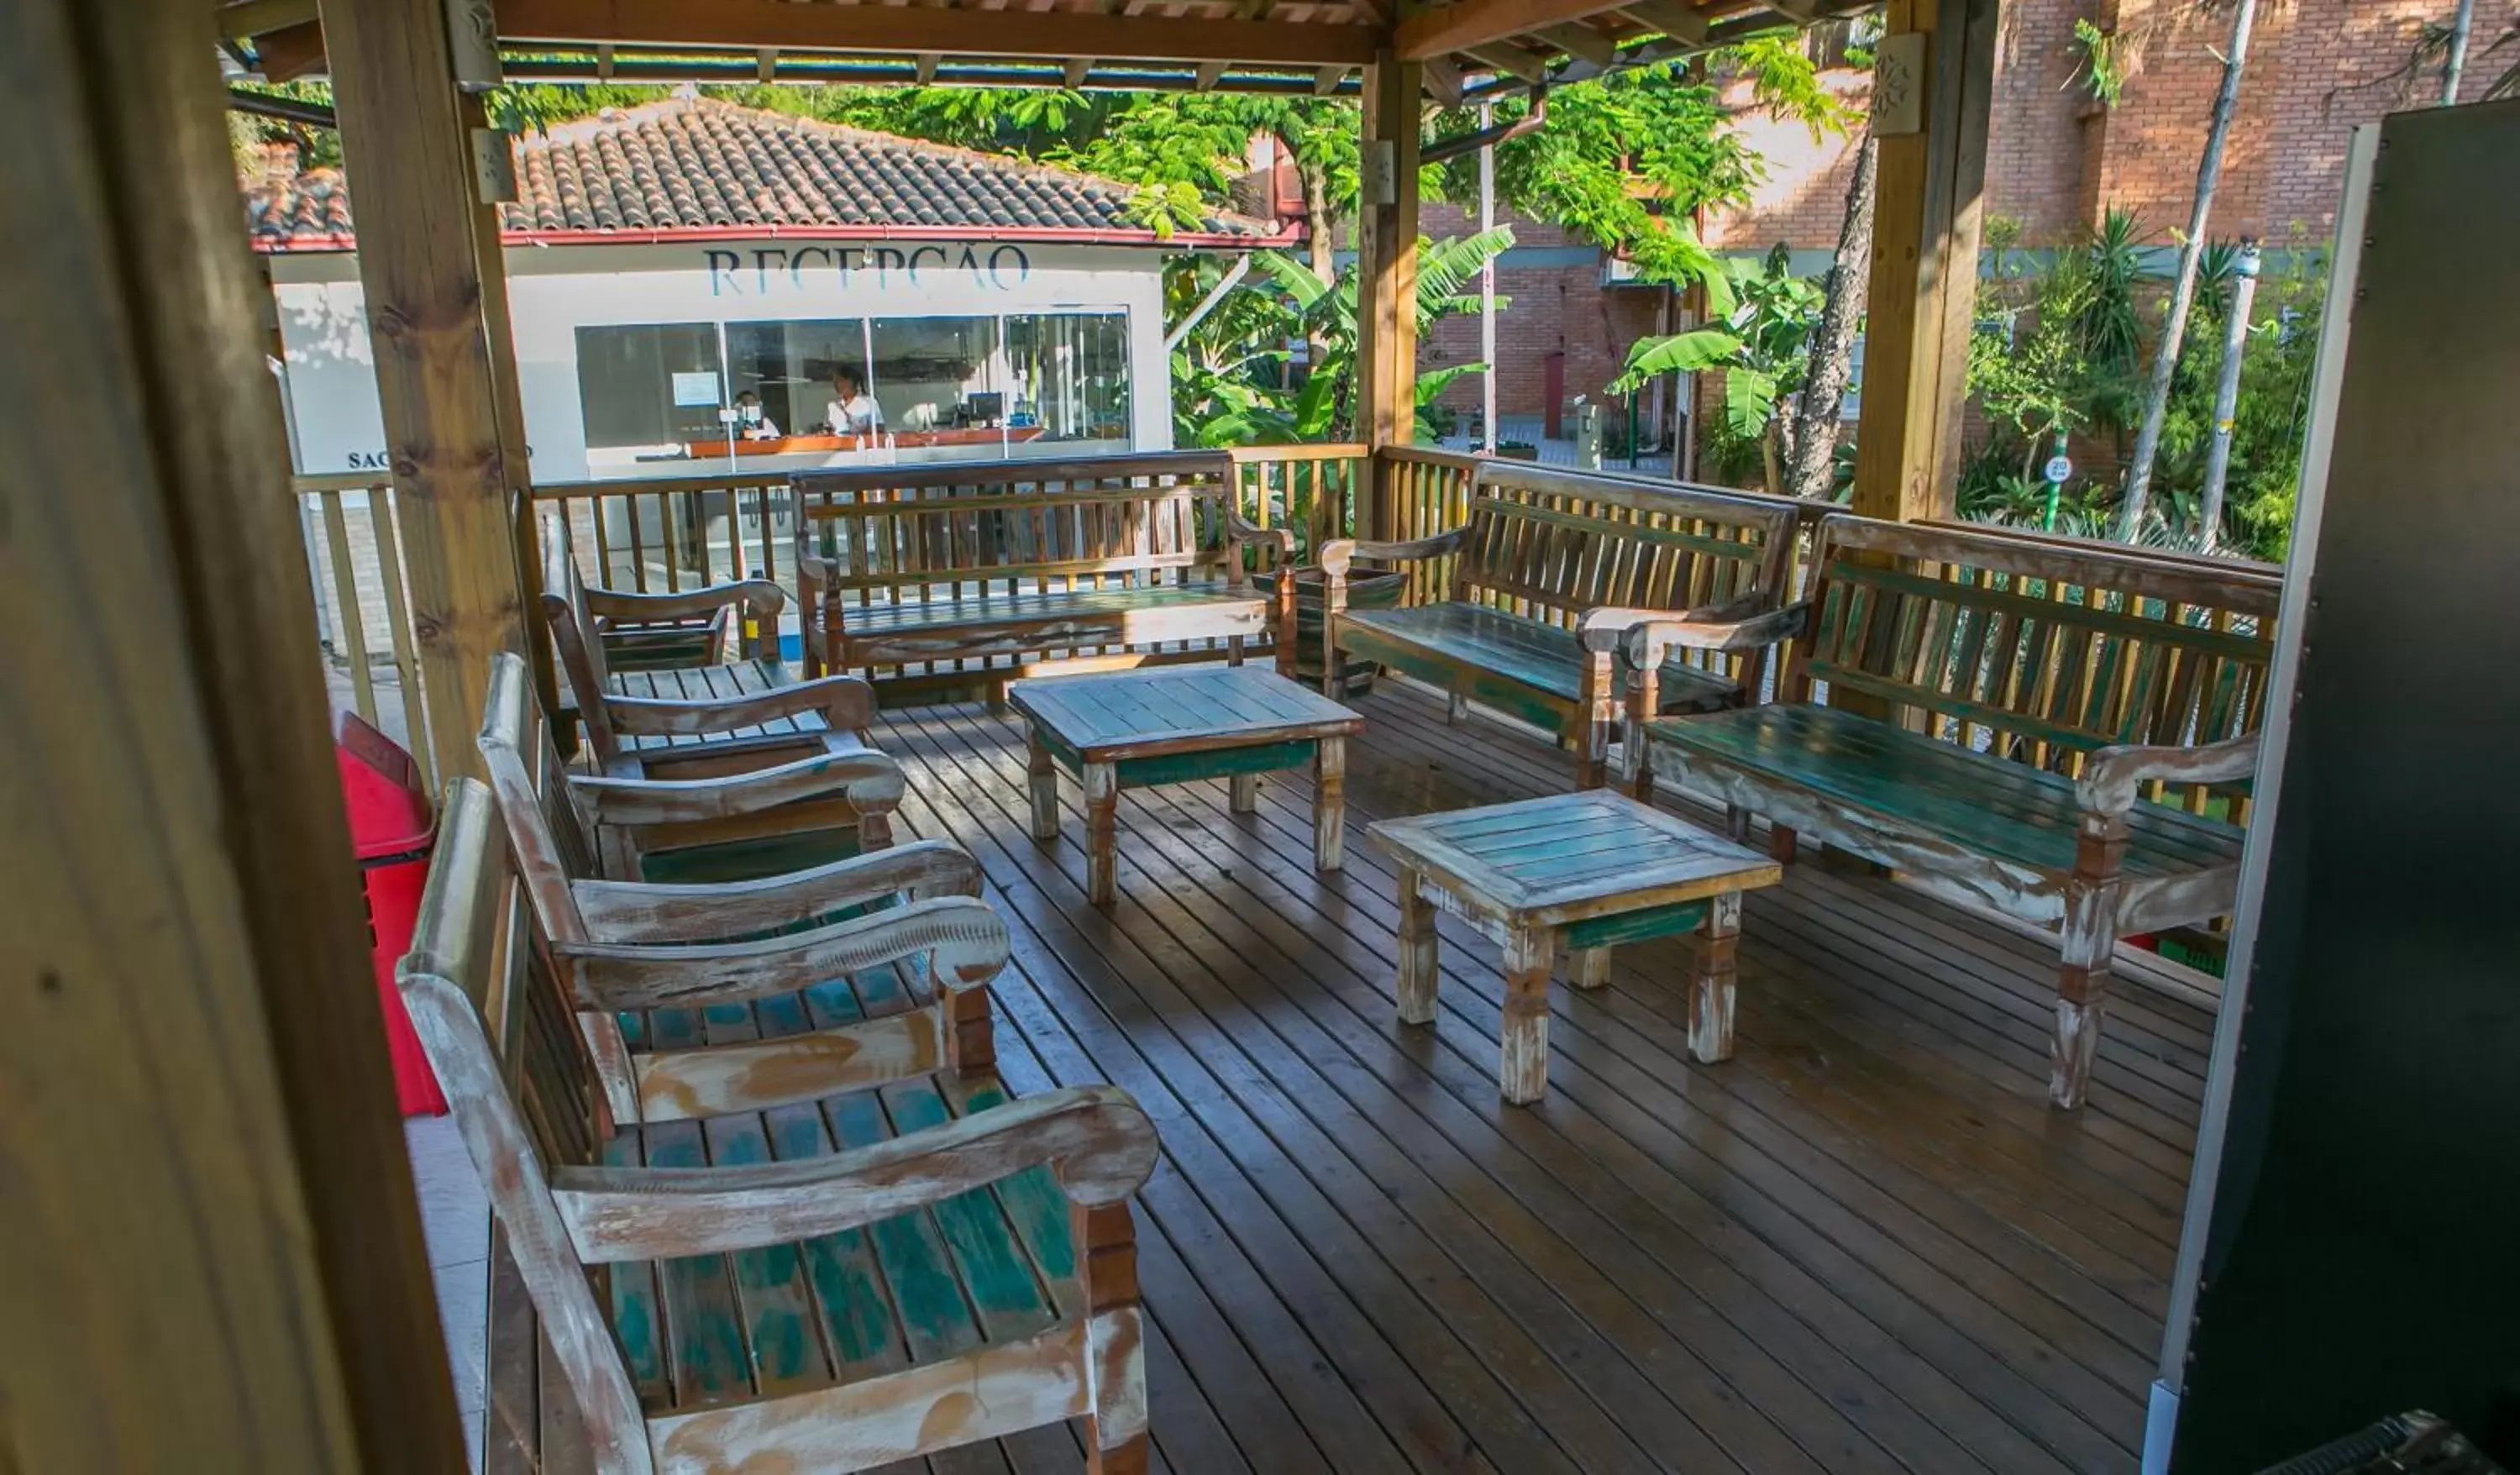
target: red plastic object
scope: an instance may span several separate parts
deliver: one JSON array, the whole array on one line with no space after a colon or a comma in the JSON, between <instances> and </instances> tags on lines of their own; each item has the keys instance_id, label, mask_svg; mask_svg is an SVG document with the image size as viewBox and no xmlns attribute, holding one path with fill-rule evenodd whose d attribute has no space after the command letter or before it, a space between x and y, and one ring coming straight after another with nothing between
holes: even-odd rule
<instances>
[{"instance_id":1,"label":"red plastic object","mask_svg":"<svg viewBox=\"0 0 2520 1475\"><path fill-rule=\"evenodd\" d=\"M337 723L337 760L356 857L362 872L376 986L379 990L399 1102L404 1116L444 1115L447 1104L411 1024L393 978L395 965L410 947L434 837L434 817L417 766L408 753L353 712L344 711Z\"/></svg>"}]
</instances>

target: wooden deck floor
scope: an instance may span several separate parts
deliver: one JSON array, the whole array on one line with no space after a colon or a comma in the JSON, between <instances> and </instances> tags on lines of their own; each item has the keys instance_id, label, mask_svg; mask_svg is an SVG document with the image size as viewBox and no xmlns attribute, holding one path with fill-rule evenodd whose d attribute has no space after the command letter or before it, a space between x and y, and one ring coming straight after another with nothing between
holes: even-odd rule
<instances>
[{"instance_id":1,"label":"wooden deck floor","mask_svg":"<svg viewBox=\"0 0 2520 1475\"><path fill-rule=\"evenodd\" d=\"M1021 730L973 706L895 713L877 738L912 774L903 830L956 840L980 857L1015 935L1015 964L998 986L1001 1066L1016 1091L1104 1080L1132 1091L1161 1130L1166 1159L1138 1204L1157 1454L1174 1475L1592 1471L2132 1472L2171 1269L2211 1014L2195 1005L2130 988L2110 1020L2092 1106L2070 1118L2045 1106L2048 948L1876 880L1806 863L1748 903L1741 955L1737 1058L1715 1068L1684 1063L1684 940L1626 949L1602 996L1554 993L1551 1094L1535 1108L1502 1106L1494 1084L1500 980L1495 950L1446 921L1439 1023L1407 1030L1393 1016L1394 876L1360 833L1370 820L1560 790L1568 766L1546 743L1481 716L1449 728L1438 697L1387 683L1350 758L1350 869L1326 881L1310 871L1309 788L1300 774L1267 782L1257 817L1231 816L1222 782L1123 794L1118 905L1088 908L1078 793L1063 784L1066 824L1055 847L1026 837ZM931 1462L937 1472L1074 1470L1075 1440L1053 1432Z\"/></svg>"}]
</instances>

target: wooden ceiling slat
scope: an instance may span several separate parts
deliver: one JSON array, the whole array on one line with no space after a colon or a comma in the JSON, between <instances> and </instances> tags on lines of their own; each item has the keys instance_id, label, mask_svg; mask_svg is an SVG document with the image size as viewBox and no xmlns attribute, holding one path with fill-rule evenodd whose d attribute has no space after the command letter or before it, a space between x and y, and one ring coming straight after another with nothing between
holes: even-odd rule
<instances>
[{"instance_id":1,"label":"wooden ceiling slat","mask_svg":"<svg viewBox=\"0 0 2520 1475\"><path fill-rule=\"evenodd\" d=\"M1583 22L1569 22L1541 27L1530 34L1547 46L1598 66L1608 66L1615 56L1616 46L1610 37Z\"/></svg>"},{"instance_id":2,"label":"wooden ceiling slat","mask_svg":"<svg viewBox=\"0 0 2520 1475\"><path fill-rule=\"evenodd\" d=\"M1394 50L1400 59L1417 61L1485 46L1514 35L1531 33L1551 25L1576 22L1619 9L1618 0L1457 0L1454 4L1414 14L1401 20L1394 31Z\"/></svg>"},{"instance_id":3,"label":"wooden ceiling slat","mask_svg":"<svg viewBox=\"0 0 2520 1475\"><path fill-rule=\"evenodd\" d=\"M960 56L1024 58L1091 57L1142 61L1223 61L1294 67L1366 65L1374 59L1376 29L1359 24L1284 24L1259 21L919 9L844 4L791 4L779 0L501 0L496 13L503 40L535 43L730 47L876 54L932 52Z\"/></svg>"}]
</instances>

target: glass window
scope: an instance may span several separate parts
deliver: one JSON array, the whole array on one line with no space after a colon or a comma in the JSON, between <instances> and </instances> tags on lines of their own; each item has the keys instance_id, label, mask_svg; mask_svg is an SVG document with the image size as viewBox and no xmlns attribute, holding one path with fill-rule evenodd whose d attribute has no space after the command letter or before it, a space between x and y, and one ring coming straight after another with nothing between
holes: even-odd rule
<instances>
[{"instance_id":1,"label":"glass window","mask_svg":"<svg viewBox=\"0 0 2520 1475\"><path fill-rule=\"evenodd\" d=\"M1004 323L1011 377L1010 434L1017 441L1106 441L1128 449L1132 439L1126 313L1111 312L1010 316Z\"/></svg>"},{"instance_id":2,"label":"glass window","mask_svg":"<svg viewBox=\"0 0 2520 1475\"><path fill-rule=\"evenodd\" d=\"M576 333L579 381L586 445L591 449L665 446L720 435L718 413L723 397L718 333L714 323L579 328Z\"/></svg>"},{"instance_id":3,"label":"glass window","mask_svg":"<svg viewBox=\"0 0 2520 1475\"><path fill-rule=\"evenodd\" d=\"M906 444L932 433L944 441L994 441L1005 417L1004 369L997 342L997 320L977 317L937 317L913 319L876 319L871 326L875 392L885 426Z\"/></svg>"},{"instance_id":4,"label":"glass window","mask_svg":"<svg viewBox=\"0 0 2520 1475\"><path fill-rule=\"evenodd\" d=\"M832 405L843 393L834 381L846 375L857 393L867 392L866 325L862 319L729 323L725 328L730 381L735 394L756 394L767 423L784 435L819 434L830 426Z\"/></svg>"}]
</instances>

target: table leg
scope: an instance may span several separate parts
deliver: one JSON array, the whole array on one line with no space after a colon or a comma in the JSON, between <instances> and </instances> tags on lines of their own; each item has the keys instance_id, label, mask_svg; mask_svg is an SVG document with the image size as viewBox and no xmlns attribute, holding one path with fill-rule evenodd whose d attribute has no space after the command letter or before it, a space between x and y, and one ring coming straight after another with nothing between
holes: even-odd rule
<instances>
[{"instance_id":1,"label":"table leg","mask_svg":"<svg viewBox=\"0 0 2520 1475\"><path fill-rule=\"evenodd\" d=\"M1335 872L1344 867L1344 792L1345 738L1334 736L1317 740L1314 761L1314 844L1317 872Z\"/></svg>"},{"instance_id":2,"label":"table leg","mask_svg":"<svg viewBox=\"0 0 2520 1475\"><path fill-rule=\"evenodd\" d=\"M1435 1021L1438 973L1438 948L1434 906L1423 893L1424 881L1415 869L1403 867L1399 880L1400 897L1398 1003L1400 1019L1404 1024L1428 1025Z\"/></svg>"},{"instance_id":3,"label":"table leg","mask_svg":"<svg viewBox=\"0 0 2520 1475\"><path fill-rule=\"evenodd\" d=\"M1500 1045L1500 1088L1503 1097L1511 1104L1531 1104L1547 1094L1549 995L1553 938L1551 928L1516 925L1507 932L1504 961L1505 983Z\"/></svg>"},{"instance_id":4,"label":"table leg","mask_svg":"<svg viewBox=\"0 0 2520 1475\"><path fill-rule=\"evenodd\" d=\"M1229 780L1230 811L1236 814L1255 814L1257 807L1260 778L1257 774L1233 774Z\"/></svg>"},{"instance_id":5,"label":"table leg","mask_svg":"<svg viewBox=\"0 0 2520 1475\"><path fill-rule=\"evenodd\" d=\"M1712 899L1705 918L1695 930L1696 960L1689 986L1689 1019L1688 1045L1691 1057L1706 1064L1730 1059L1733 1051L1735 993L1735 960L1742 895L1736 891L1721 894Z\"/></svg>"},{"instance_id":6,"label":"table leg","mask_svg":"<svg viewBox=\"0 0 2520 1475\"><path fill-rule=\"evenodd\" d=\"M1087 763L1083 769L1088 837L1088 901L1099 906L1109 906L1116 897L1116 811L1118 787L1114 763Z\"/></svg>"},{"instance_id":7,"label":"table leg","mask_svg":"<svg viewBox=\"0 0 2520 1475\"><path fill-rule=\"evenodd\" d=\"M1570 958L1570 975L1572 983L1579 989L1594 990L1605 987L1610 980L1611 948L1605 946L1572 951Z\"/></svg>"},{"instance_id":8,"label":"table leg","mask_svg":"<svg viewBox=\"0 0 2520 1475\"><path fill-rule=\"evenodd\" d=\"M1030 814L1030 833L1035 840L1055 841L1058 833L1058 802L1057 770L1049 747L1037 729L1030 733L1028 760Z\"/></svg>"}]
</instances>

